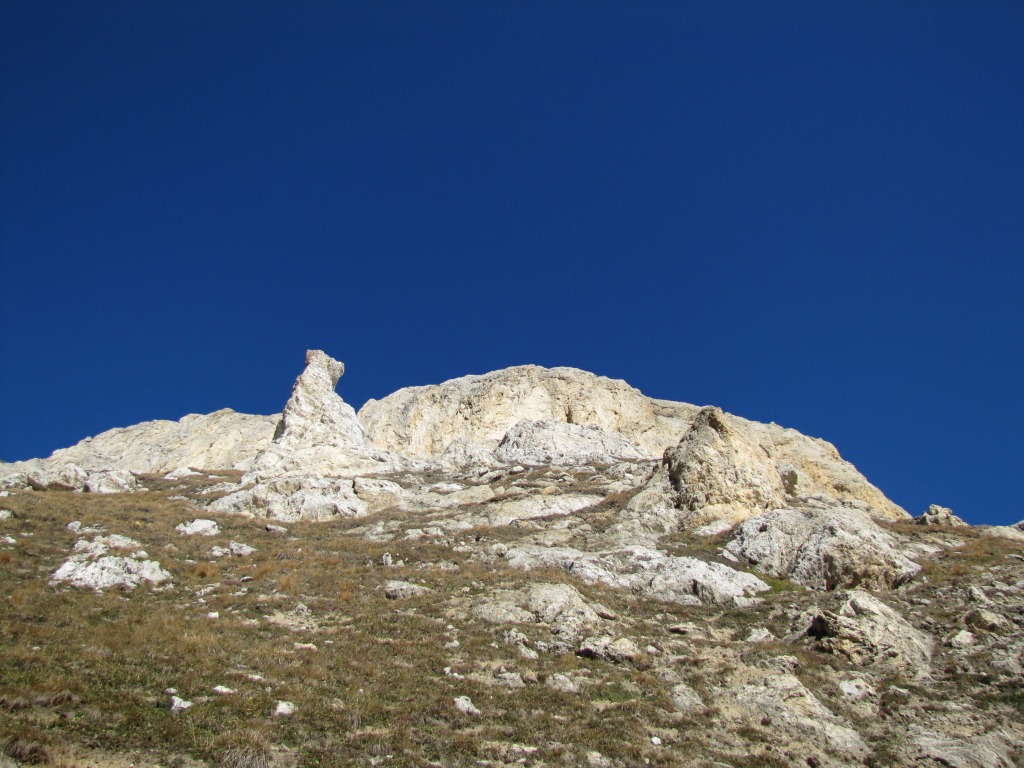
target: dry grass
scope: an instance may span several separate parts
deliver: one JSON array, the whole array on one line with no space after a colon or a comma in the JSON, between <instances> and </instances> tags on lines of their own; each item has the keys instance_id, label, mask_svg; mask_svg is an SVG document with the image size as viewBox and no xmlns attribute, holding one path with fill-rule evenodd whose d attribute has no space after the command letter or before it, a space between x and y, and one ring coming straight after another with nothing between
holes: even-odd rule
<instances>
[{"instance_id":1,"label":"dry grass","mask_svg":"<svg viewBox=\"0 0 1024 768\"><path fill-rule=\"evenodd\" d=\"M203 477L175 483L150 478L154 492L110 496L64 493L19 493L3 500L16 516L0 528L19 542L0 551L0 751L15 760L72 768L103 764L74 754L129 756L117 768L131 764L193 768L192 760L233 768L363 765L441 766L586 764L586 752L597 750L621 765L683 766L698 756L730 763L771 764L777 757L764 749L771 729L731 734L729 744L712 743L708 734L722 732L716 711L684 715L673 710L668 693L672 683L654 670L667 667L713 702L697 641L669 633L668 626L690 621L726 639L708 639L703 647L712 649L763 625L781 638L792 630L788 616L831 598L779 582L756 609L689 607L646 600L625 592L581 584L557 567L525 573L427 539L371 542L356 532L393 516L392 512L322 523L288 523L288 534L268 533L263 521L219 515L220 535L183 538L175 525L205 515L187 501L217 481ZM516 589L539 580L570 583L619 616L614 626L647 651L633 664L617 664L566 654L543 654L527 661L501 639L505 628L477 622L465 610L478 597L496 588ZM174 589L94 592L50 586L48 580L77 541L65 525L73 520L136 538L173 576ZM736 661L755 665L782 653L798 656L800 678L814 690L825 691L845 662L816 652L812 644L734 644ZM1002 560L1011 550L1004 541L958 532L964 543L929 564L930 584L949 583ZM679 535L665 542L676 553L714 559L721 541ZM511 528L461 531L476 551L524 535ZM403 601L386 600L382 585L389 579L413 580L435 591ZM629 494L622 494L581 514L596 532L610 521ZM235 540L257 548L252 556L212 559L208 550ZM557 673L587 682L578 694L559 693L543 683ZM527 685L516 690L493 684L500 671L520 673ZM470 696L483 716L464 715L452 706L455 696ZM520 626L533 643L554 639L546 626ZM180 714L171 713L169 687L195 705ZM296 704L293 717L274 717L278 700ZM669 748L653 749L649 738L657 733ZM525 481L546 484L549 480L534 471ZM382 566L386 552L402 567ZM218 696L213 687L226 685L235 692ZM403 520L411 527L422 526L423 516ZM933 535L915 528L900 535Z\"/></svg>"},{"instance_id":2,"label":"dry grass","mask_svg":"<svg viewBox=\"0 0 1024 768\"><path fill-rule=\"evenodd\" d=\"M289 534L268 534L260 521L220 516L220 536L180 537L173 526L203 514L171 496L183 494L179 484L161 491L121 496L28 492L8 497L20 543L0 563L0 712L12 725L4 749L20 761L52 762L57 748L72 746L149 756L155 762L180 753L233 768L263 768L274 763L276 750L291 750L298 765L360 765L380 759L403 765L473 765L495 757L494 744L536 745L535 761L578 762L582 744L630 764L652 758L652 765L672 765L673 759L650 751L649 727L673 723L660 680L638 691L627 687L637 668L549 654L527 664L502 642L498 629L449 616L448 596L474 597L495 585L513 587L527 584L526 576L425 541L374 543L348 532L367 520L288 525ZM65 528L72 519L134 537L173 575L174 589L94 592L49 586L48 578L67 556L77 537ZM584 668L596 683L581 696L568 696L542 685L547 675ZM436 590L432 596L396 602L384 599L382 583L393 578L415 581ZM488 669L519 671L537 682L515 691L486 683ZM317 628L292 631L264 617L293 611L302 602ZM207 551L234 539L258 548L252 557L211 560ZM637 608L631 596L595 589L591 596L623 614ZM485 715L478 719L456 711L452 699L468 694ZM168 687L195 705L181 714L171 713ZM297 714L287 719L272 716L278 700L294 701ZM554 569L528 577L565 581L569 575ZM398 569L380 566L385 551L406 564ZM458 648L446 649L449 623L457 625ZM217 685L232 687L233 695L213 694ZM456 564L452 571L431 567L441 561ZM591 702L608 700L615 706L598 710ZM297 649L295 643L314 643L316 650ZM192 494L204 486L193 480ZM462 677L444 674L447 666Z\"/></svg>"}]
</instances>

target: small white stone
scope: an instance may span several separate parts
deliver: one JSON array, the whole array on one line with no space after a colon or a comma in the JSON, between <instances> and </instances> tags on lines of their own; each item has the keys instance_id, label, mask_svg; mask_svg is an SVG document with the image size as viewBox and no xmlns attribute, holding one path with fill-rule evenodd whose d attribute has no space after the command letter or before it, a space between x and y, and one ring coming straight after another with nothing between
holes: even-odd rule
<instances>
[{"instance_id":1,"label":"small white stone","mask_svg":"<svg viewBox=\"0 0 1024 768\"><path fill-rule=\"evenodd\" d=\"M659 737L655 736L650 739L652 745L656 746L660 746L662 745L662 741Z\"/></svg>"},{"instance_id":2,"label":"small white stone","mask_svg":"<svg viewBox=\"0 0 1024 768\"><path fill-rule=\"evenodd\" d=\"M172 695L171 711L176 713L181 712L193 706L193 702L182 699L175 695Z\"/></svg>"},{"instance_id":3,"label":"small white stone","mask_svg":"<svg viewBox=\"0 0 1024 768\"><path fill-rule=\"evenodd\" d=\"M229 695L235 693L235 690L226 686L219 685L212 688L213 692L219 695Z\"/></svg>"},{"instance_id":4,"label":"small white stone","mask_svg":"<svg viewBox=\"0 0 1024 768\"><path fill-rule=\"evenodd\" d=\"M220 618L220 614L216 611L212 611L207 614L207 618L210 619L218 619Z\"/></svg>"},{"instance_id":5,"label":"small white stone","mask_svg":"<svg viewBox=\"0 0 1024 768\"><path fill-rule=\"evenodd\" d=\"M289 717L293 715L296 709L295 704L289 701L278 700L274 714L277 717Z\"/></svg>"},{"instance_id":6,"label":"small white stone","mask_svg":"<svg viewBox=\"0 0 1024 768\"><path fill-rule=\"evenodd\" d=\"M3 509L0 512L0 520L7 520L13 518L13 513L11 510Z\"/></svg>"},{"instance_id":7,"label":"small white stone","mask_svg":"<svg viewBox=\"0 0 1024 768\"><path fill-rule=\"evenodd\" d=\"M174 529L182 535L195 535L212 536L220 533L219 525L215 521L206 519L195 519L190 522L180 524Z\"/></svg>"},{"instance_id":8,"label":"small white stone","mask_svg":"<svg viewBox=\"0 0 1024 768\"><path fill-rule=\"evenodd\" d=\"M453 699L456 709L457 709L464 714L475 716L480 716L482 713L474 704L469 696L460 696Z\"/></svg>"}]
</instances>

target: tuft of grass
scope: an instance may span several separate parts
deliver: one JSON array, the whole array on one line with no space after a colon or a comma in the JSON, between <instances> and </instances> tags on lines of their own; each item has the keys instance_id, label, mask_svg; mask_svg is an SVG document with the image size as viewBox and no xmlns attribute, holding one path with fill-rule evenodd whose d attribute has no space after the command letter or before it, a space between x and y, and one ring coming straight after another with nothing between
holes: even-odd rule
<instances>
[{"instance_id":1,"label":"tuft of grass","mask_svg":"<svg viewBox=\"0 0 1024 768\"><path fill-rule=\"evenodd\" d=\"M221 752L220 763L225 768L270 768L274 763L274 755L270 744L265 734L257 730L249 729L229 737L229 745Z\"/></svg>"}]
</instances>

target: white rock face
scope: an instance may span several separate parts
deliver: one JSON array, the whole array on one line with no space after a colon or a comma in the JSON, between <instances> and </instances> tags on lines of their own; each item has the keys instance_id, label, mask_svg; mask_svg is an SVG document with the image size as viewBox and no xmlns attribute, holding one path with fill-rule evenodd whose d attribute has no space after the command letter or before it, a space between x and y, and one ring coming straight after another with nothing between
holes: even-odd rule
<instances>
[{"instance_id":1,"label":"white rock face","mask_svg":"<svg viewBox=\"0 0 1024 768\"><path fill-rule=\"evenodd\" d=\"M869 665L919 676L926 674L934 645L933 638L915 628L895 610L866 592L856 590L848 593L846 602L837 613L823 611L814 618L808 634L819 639L826 650L843 655L856 664Z\"/></svg>"},{"instance_id":2,"label":"white rock face","mask_svg":"<svg viewBox=\"0 0 1024 768\"><path fill-rule=\"evenodd\" d=\"M483 375L463 377L435 385L402 389L380 400L369 400L358 413L369 443L379 449L420 457L441 457L451 445L452 464L487 465L489 454L515 425L522 421L590 425L620 436L647 458L658 458L689 430L701 409L689 404L648 398L628 384L575 369L519 366ZM735 439L720 458L755 481L753 492L737 477L734 486L739 495L735 500L725 493L725 505L763 498L764 505L753 504L748 515L770 508L780 485L786 497L824 496L840 500L857 500L870 505L874 516L890 519L906 519L910 516L872 485L829 443L774 424L761 424L723 413L722 419ZM752 446L758 446L779 475L777 480L768 472ZM693 444L688 455L700 464L700 446ZM713 490L722 491L730 485L725 479Z\"/></svg>"},{"instance_id":3,"label":"white rock face","mask_svg":"<svg viewBox=\"0 0 1024 768\"><path fill-rule=\"evenodd\" d=\"M596 426L543 420L539 421L522 421L511 427L501 440L495 454L499 460L508 464L547 465L573 465L590 464L609 465L625 459L641 459L647 457L641 450L619 435Z\"/></svg>"},{"instance_id":4,"label":"white rock face","mask_svg":"<svg viewBox=\"0 0 1024 768\"><path fill-rule=\"evenodd\" d=\"M74 446L56 451L48 459L14 463L0 466L0 482L13 475L35 471L56 471L65 466L74 465L87 471L118 469L140 474L154 473L162 474L183 466L207 469L224 469L249 461L270 442L278 417L241 414L227 408L207 415L190 414L177 421L151 421L128 427L109 430L97 436L83 440Z\"/></svg>"},{"instance_id":5,"label":"white rock face","mask_svg":"<svg viewBox=\"0 0 1024 768\"><path fill-rule=\"evenodd\" d=\"M344 365L320 350L308 350L306 356L306 368L297 379L275 430L273 443L283 451L303 449L311 445L332 446L345 450L362 450L365 446L364 433L353 408L343 401L335 392L335 388L344 371Z\"/></svg>"},{"instance_id":6,"label":"white rock face","mask_svg":"<svg viewBox=\"0 0 1024 768\"><path fill-rule=\"evenodd\" d=\"M676 443L697 409L685 404L652 400L622 381L614 380L571 368L544 368L528 364L483 375L466 376L437 385L402 389L378 401L368 401L359 412L360 420L366 428L368 440L378 448L423 457L439 457L453 440L460 439L479 444L497 444L511 427L521 421L553 421L579 425L593 425L622 436L649 457L659 456L666 446Z\"/></svg>"},{"instance_id":7,"label":"white rock face","mask_svg":"<svg viewBox=\"0 0 1024 768\"><path fill-rule=\"evenodd\" d=\"M727 544L726 550L769 576L791 579L808 587L828 590L859 585L869 589L891 588L907 581L920 571L920 567L901 553L896 537L879 527L867 513L856 508L816 506L797 509L778 509L750 519L740 525L734 539Z\"/></svg>"}]
</instances>

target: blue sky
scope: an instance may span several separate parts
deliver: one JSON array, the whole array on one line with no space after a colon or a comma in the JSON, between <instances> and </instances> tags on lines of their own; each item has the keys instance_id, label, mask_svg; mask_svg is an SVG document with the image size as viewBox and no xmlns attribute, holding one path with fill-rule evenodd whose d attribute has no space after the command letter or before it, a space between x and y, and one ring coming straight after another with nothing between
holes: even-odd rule
<instances>
[{"instance_id":1,"label":"blue sky","mask_svg":"<svg viewBox=\"0 0 1024 768\"><path fill-rule=\"evenodd\" d=\"M626 380L649 395L704 404L826 438L893 499L916 515L930 503L948 505L974 523L1024 519L1018 486L1024 429L1024 4L1017 2L147 2L4 1L0 13L0 459L40 456L108 428L226 407L259 414L280 411L307 347L321 347L348 365L338 391L355 406L396 389L523 363L574 366Z\"/></svg>"}]
</instances>

